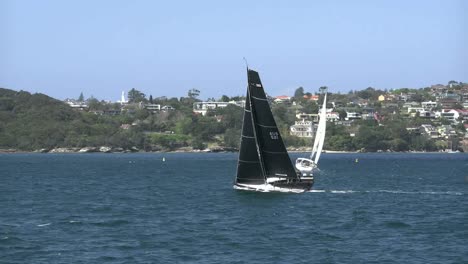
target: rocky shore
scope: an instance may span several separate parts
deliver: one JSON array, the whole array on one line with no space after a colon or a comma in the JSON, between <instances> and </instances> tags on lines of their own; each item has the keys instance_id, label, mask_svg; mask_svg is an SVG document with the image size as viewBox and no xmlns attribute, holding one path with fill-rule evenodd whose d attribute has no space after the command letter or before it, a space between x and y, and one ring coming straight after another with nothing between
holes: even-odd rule
<instances>
[{"instance_id":1,"label":"rocky shore","mask_svg":"<svg viewBox=\"0 0 468 264\"><path fill-rule=\"evenodd\" d=\"M141 150L136 147L126 148L121 148L119 147L115 148L107 146L102 146L100 147L85 147L81 148L71 147L64 147L49 149L44 148L32 151L26 151L14 149L0 149L0 153L125 153L148 152L183 152L206 153L233 152L237 152L239 150L235 148L223 147L217 147L209 148L201 150L190 147L184 147L171 150L165 149L161 149L149 151Z\"/></svg>"}]
</instances>

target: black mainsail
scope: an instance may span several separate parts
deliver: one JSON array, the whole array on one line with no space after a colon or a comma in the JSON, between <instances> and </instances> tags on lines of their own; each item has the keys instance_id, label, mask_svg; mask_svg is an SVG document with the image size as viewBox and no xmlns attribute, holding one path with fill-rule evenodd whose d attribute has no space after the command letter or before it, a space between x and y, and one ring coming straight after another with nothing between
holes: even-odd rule
<instances>
[{"instance_id":1,"label":"black mainsail","mask_svg":"<svg viewBox=\"0 0 468 264\"><path fill-rule=\"evenodd\" d=\"M290 179L297 179L298 177L290 159L273 116L260 79L259 74L255 71L248 69L248 87L247 91L239 155L237 172L236 183L255 184L265 183L267 178L274 177L278 177Z\"/></svg>"}]
</instances>

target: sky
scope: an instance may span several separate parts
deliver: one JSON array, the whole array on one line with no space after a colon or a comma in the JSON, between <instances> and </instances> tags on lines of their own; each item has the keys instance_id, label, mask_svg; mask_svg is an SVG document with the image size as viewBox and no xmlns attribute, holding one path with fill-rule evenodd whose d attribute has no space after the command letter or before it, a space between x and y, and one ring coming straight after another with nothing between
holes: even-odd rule
<instances>
[{"instance_id":1,"label":"sky","mask_svg":"<svg viewBox=\"0 0 468 264\"><path fill-rule=\"evenodd\" d=\"M451 80L468 82L468 1L459 0L373 1L257 1L247 0L225 1L124 1L0 0L0 87L46 94L59 99L77 98L81 92L87 97L93 96L99 99L116 101L120 99L121 92L136 88L147 95L175 97L187 96L188 89L196 88L201 91L200 98L243 95L246 90L245 56L251 69L259 71L266 92L271 95L293 94L296 88L303 86L305 91L316 92L320 86L328 86L330 92L346 92L371 87L379 89L418 88L440 83L445 84Z\"/></svg>"}]
</instances>

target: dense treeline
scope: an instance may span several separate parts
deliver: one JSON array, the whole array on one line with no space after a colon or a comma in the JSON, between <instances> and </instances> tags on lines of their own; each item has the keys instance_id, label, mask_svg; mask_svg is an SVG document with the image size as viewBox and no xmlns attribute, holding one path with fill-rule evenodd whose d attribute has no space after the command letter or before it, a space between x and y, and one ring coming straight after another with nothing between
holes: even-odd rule
<instances>
[{"instance_id":1,"label":"dense treeline","mask_svg":"<svg viewBox=\"0 0 468 264\"><path fill-rule=\"evenodd\" d=\"M242 120L242 108L232 105L209 113L205 116L193 114L192 107L195 100L194 95L190 97L154 100L154 102L175 107L174 111L161 112L153 113L142 108L138 103L147 98L136 90L132 98L135 104L130 104L118 115L98 114L102 111L119 109L120 105L101 102L94 98L88 98L89 112L75 111L65 103L42 94L33 94L23 91L18 92L0 88L0 149L14 149L25 150L50 149L60 147L74 147L78 148L106 146L125 149L136 148L149 151L156 150L172 150L183 147L190 147L202 149L212 145L236 148L238 144Z\"/></svg>"},{"instance_id":2,"label":"dense treeline","mask_svg":"<svg viewBox=\"0 0 468 264\"><path fill-rule=\"evenodd\" d=\"M30 151L40 149L50 149L60 147L73 147L77 148L106 146L125 149L140 149L148 151L173 150L185 147L199 149L219 146L233 148L238 148L241 131L243 112L242 108L233 104L226 107L209 111L205 116L194 114L192 110L200 91L193 89L189 91L187 97L175 98L153 98L150 94L149 98L134 88L128 94L132 102L123 108L120 104L111 104L92 98L86 100L89 107L88 111L76 111L63 102L41 94L32 94L22 91L16 91L0 88L0 149L14 149ZM406 128L432 122L418 117L412 118L394 113L396 109L389 107L383 108L378 101L373 101L373 106L382 116L387 117L380 122L373 120L355 121L352 126L346 126L328 123L325 149L351 151L433 151L447 148L447 140L431 140L420 133L412 133ZM290 136L290 126L294 124L297 112L316 113L322 98L317 102L306 100L303 96L309 94L298 88L293 99L297 104L271 104L272 111L285 143L289 147L310 147L312 139ZM374 99L386 92L368 88L362 91L345 94L329 94L330 101L340 101L346 104L357 98ZM144 109L141 103L150 103L171 106L175 110L152 112ZM230 97L224 95L219 101L243 100L243 97ZM417 90L421 99L431 99L426 93ZM341 120L347 114L343 111L338 110ZM119 111L114 115L105 114L107 111ZM458 131L464 131L463 124L459 124ZM79 101L85 98L80 94Z\"/></svg>"},{"instance_id":3,"label":"dense treeline","mask_svg":"<svg viewBox=\"0 0 468 264\"><path fill-rule=\"evenodd\" d=\"M69 147L104 146L127 147L139 144L141 139L141 132L132 130L121 130L120 125L125 117L115 117L99 116L91 113L77 112L64 103L42 94L32 94L22 91L18 92L0 88L0 148L11 148L23 150L33 150L42 148Z\"/></svg>"}]
</instances>

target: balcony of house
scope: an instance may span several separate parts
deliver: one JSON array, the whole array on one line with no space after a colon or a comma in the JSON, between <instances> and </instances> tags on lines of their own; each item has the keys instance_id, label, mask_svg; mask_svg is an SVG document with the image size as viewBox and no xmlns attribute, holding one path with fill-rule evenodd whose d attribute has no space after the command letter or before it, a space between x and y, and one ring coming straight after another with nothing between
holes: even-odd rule
<instances>
[{"instance_id":1,"label":"balcony of house","mask_svg":"<svg viewBox=\"0 0 468 264\"><path fill-rule=\"evenodd\" d=\"M424 108L426 110L430 110L437 107L438 103L436 102L429 101L425 102L422 102L421 104L422 108Z\"/></svg>"},{"instance_id":2,"label":"balcony of house","mask_svg":"<svg viewBox=\"0 0 468 264\"><path fill-rule=\"evenodd\" d=\"M295 124L290 127L290 134L294 136L300 137L304 137L309 138L313 137L314 132L312 128L313 123L311 122L313 121L300 120L302 121L296 121Z\"/></svg>"}]
</instances>

